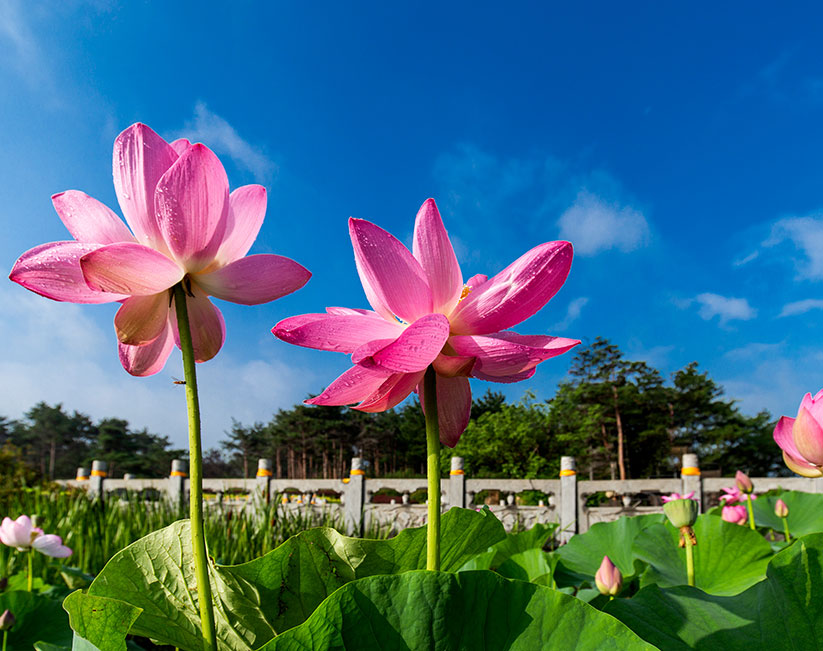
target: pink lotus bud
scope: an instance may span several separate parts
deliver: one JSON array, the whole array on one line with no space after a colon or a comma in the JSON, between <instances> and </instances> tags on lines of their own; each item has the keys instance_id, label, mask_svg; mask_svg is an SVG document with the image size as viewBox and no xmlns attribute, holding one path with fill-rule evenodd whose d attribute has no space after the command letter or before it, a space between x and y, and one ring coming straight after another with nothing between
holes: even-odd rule
<instances>
[{"instance_id":1,"label":"pink lotus bud","mask_svg":"<svg viewBox=\"0 0 823 651\"><path fill-rule=\"evenodd\" d=\"M735 480L737 488L742 492L746 494L751 494L754 489L753 484L751 480L748 475L738 470L735 476Z\"/></svg>"},{"instance_id":2,"label":"pink lotus bud","mask_svg":"<svg viewBox=\"0 0 823 651\"><path fill-rule=\"evenodd\" d=\"M746 523L748 519L747 507L743 505L735 505L733 506L724 506L722 510L722 519L727 522L742 525Z\"/></svg>"},{"instance_id":3,"label":"pink lotus bud","mask_svg":"<svg viewBox=\"0 0 823 651\"><path fill-rule=\"evenodd\" d=\"M778 499L775 504L775 510L774 508L775 515L781 518L784 518L788 516L789 512L788 506L786 504L782 499Z\"/></svg>"},{"instance_id":4,"label":"pink lotus bud","mask_svg":"<svg viewBox=\"0 0 823 651\"><path fill-rule=\"evenodd\" d=\"M620 571L611 561L608 556L604 556L603 560L600 567L595 575L595 582L597 587L601 594L606 595L614 596L618 594L622 586L623 578Z\"/></svg>"},{"instance_id":5,"label":"pink lotus bud","mask_svg":"<svg viewBox=\"0 0 823 651\"><path fill-rule=\"evenodd\" d=\"M7 608L0 616L0 631L5 631L9 630L13 627L16 622L15 618L11 612Z\"/></svg>"}]
</instances>

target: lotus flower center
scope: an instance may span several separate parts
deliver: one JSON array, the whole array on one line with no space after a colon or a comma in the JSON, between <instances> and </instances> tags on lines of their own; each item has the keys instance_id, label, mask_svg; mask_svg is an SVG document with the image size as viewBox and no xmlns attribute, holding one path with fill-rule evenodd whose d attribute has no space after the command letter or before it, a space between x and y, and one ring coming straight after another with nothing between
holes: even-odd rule
<instances>
[{"instance_id":1,"label":"lotus flower center","mask_svg":"<svg viewBox=\"0 0 823 651\"><path fill-rule=\"evenodd\" d=\"M468 296L468 294L472 291L472 287L468 285L464 285L460 296L458 300L458 303Z\"/></svg>"}]
</instances>

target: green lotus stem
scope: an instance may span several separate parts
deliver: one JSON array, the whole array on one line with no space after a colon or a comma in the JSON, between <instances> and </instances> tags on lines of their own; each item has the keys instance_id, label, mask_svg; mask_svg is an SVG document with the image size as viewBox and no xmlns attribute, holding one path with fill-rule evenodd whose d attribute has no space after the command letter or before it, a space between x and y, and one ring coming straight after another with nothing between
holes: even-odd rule
<instances>
[{"instance_id":1,"label":"green lotus stem","mask_svg":"<svg viewBox=\"0 0 823 651\"><path fill-rule=\"evenodd\" d=\"M8 630L4 630L3 633L2 651L6 651L7 649L7 644Z\"/></svg>"},{"instance_id":2,"label":"green lotus stem","mask_svg":"<svg viewBox=\"0 0 823 651\"><path fill-rule=\"evenodd\" d=\"M436 384L436 373L432 366L428 366L424 378L424 408L426 427L427 455L428 490L427 549L427 570L439 571L440 567L440 446Z\"/></svg>"},{"instance_id":3,"label":"green lotus stem","mask_svg":"<svg viewBox=\"0 0 823 651\"><path fill-rule=\"evenodd\" d=\"M211 590L209 579L203 516L202 461L200 413L192 338L186 304L186 293L181 282L173 287L179 334L179 338L183 361L188 418L190 461L190 519L197 589L204 649L216 651L217 647L215 623Z\"/></svg>"},{"instance_id":4,"label":"green lotus stem","mask_svg":"<svg viewBox=\"0 0 823 651\"><path fill-rule=\"evenodd\" d=\"M33 591L33 552L31 549L27 552L28 560L28 565L27 588L28 593Z\"/></svg>"},{"instance_id":5,"label":"green lotus stem","mask_svg":"<svg viewBox=\"0 0 823 651\"><path fill-rule=\"evenodd\" d=\"M686 565L687 579L687 585L694 587L695 585L695 580L694 561L693 550L694 544L689 536L685 536Z\"/></svg>"},{"instance_id":6,"label":"green lotus stem","mask_svg":"<svg viewBox=\"0 0 823 651\"><path fill-rule=\"evenodd\" d=\"M756 530L753 508L752 503L752 497L749 493L746 500L748 513L748 518L750 527L753 531Z\"/></svg>"},{"instance_id":7,"label":"green lotus stem","mask_svg":"<svg viewBox=\"0 0 823 651\"><path fill-rule=\"evenodd\" d=\"M782 517L784 528L786 543L791 542L791 537L788 524L787 517Z\"/></svg>"}]
</instances>

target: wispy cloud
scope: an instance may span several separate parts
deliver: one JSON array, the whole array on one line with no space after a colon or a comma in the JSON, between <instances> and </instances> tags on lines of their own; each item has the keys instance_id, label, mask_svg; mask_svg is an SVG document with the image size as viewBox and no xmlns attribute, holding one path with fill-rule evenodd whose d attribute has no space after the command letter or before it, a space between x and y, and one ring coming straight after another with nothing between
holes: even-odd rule
<instances>
[{"instance_id":1,"label":"wispy cloud","mask_svg":"<svg viewBox=\"0 0 823 651\"><path fill-rule=\"evenodd\" d=\"M608 173L601 170L580 170L579 164L549 155L538 157L500 157L469 144L464 144L439 156L434 167L434 176L440 185L441 209L448 214L450 223L463 220L468 228L481 228L497 241L505 240L508 233L522 242L523 236L538 241L564 237L574 242L576 254L591 255L609 249L632 251L646 244L650 238L649 224L642 212L631 205L621 184Z\"/></svg>"},{"instance_id":2,"label":"wispy cloud","mask_svg":"<svg viewBox=\"0 0 823 651\"><path fill-rule=\"evenodd\" d=\"M554 324L551 328L552 331L561 332L565 330L580 317L583 309L588 303L590 299L587 297L579 297L572 300L568 305L565 317L560 321Z\"/></svg>"},{"instance_id":3,"label":"wispy cloud","mask_svg":"<svg viewBox=\"0 0 823 651\"><path fill-rule=\"evenodd\" d=\"M795 259L796 270L799 278L817 280L823 279L823 215L819 214L809 215L810 216L784 218L775 223L768 239L763 242L763 246L768 248L775 247L788 241L803 254L800 259Z\"/></svg>"},{"instance_id":4,"label":"wispy cloud","mask_svg":"<svg viewBox=\"0 0 823 651\"><path fill-rule=\"evenodd\" d=\"M0 302L4 307L0 320L0 338L4 343L4 352L0 360L0 415L17 418L39 401L63 404L66 409L86 413L96 420L106 417L123 417L135 428L146 428L155 433L167 435L176 446L185 447L187 428L183 393L172 382L172 376L183 377L179 356L173 354L162 373L148 378L134 378L124 372L117 359L115 338L111 327L102 328L91 314L105 312L107 308L53 302L16 288L0 290ZM287 408L303 399L319 382L312 372L269 359L236 360L224 351L214 360L197 368L203 410L203 433L205 446L214 446L230 428L232 416L244 422L267 421L278 408ZM112 318L113 310L99 321Z\"/></svg>"},{"instance_id":5,"label":"wispy cloud","mask_svg":"<svg viewBox=\"0 0 823 651\"><path fill-rule=\"evenodd\" d=\"M745 345L725 352L723 357L736 361L757 360L780 354L785 347L785 342L771 343L763 343L753 342Z\"/></svg>"},{"instance_id":6,"label":"wispy cloud","mask_svg":"<svg viewBox=\"0 0 823 651\"><path fill-rule=\"evenodd\" d=\"M807 299L786 304L779 315L779 317L785 317L803 314L812 310L823 309L823 300L819 299Z\"/></svg>"},{"instance_id":7,"label":"wispy cloud","mask_svg":"<svg viewBox=\"0 0 823 651\"><path fill-rule=\"evenodd\" d=\"M731 320L749 320L756 317L757 311L749 305L748 300L743 298L726 297L712 293L702 293L692 299L680 300L674 300L675 304L682 309L686 309L696 303L699 307L698 313L701 318L707 321L719 316L720 326L726 326Z\"/></svg>"},{"instance_id":8,"label":"wispy cloud","mask_svg":"<svg viewBox=\"0 0 823 651\"><path fill-rule=\"evenodd\" d=\"M561 237L574 242L575 252L580 255L593 255L609 249L617 249L624 252L630 252L645 245L649 238L649 226L643 214L629 206L622 206L616 202L609 202L585 190L581 190L578 194L572 206L563 213L558 221Z\"/></svg>"},{"instance_id":9,"label":"wispy cloud","mask_svg":"<svg viewBox=\"0 0 823 651\"><path fill-rule=\"evenodd\" d=\"M205 103L199 101L195 106L193 119L186 122L184 128L174 133L173 138L185 137L194 142L202 142L218 154L229 156L238 166L251 172L257 181L261 183L271 183L277 175L278 167L262 150L254 146L240 136L235 128L224 118L209 110Z\"/></svg>"}]
</instances>

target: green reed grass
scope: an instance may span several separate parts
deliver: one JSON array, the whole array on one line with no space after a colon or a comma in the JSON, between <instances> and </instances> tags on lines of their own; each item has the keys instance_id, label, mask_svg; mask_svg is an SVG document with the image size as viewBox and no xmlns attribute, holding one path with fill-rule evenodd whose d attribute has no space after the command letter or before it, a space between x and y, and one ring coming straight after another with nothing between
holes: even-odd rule
<instances>
[{"instance_id":1,"label":"green reed grass","mask_svg":"<svg viewBox=\"0 0 823 651\"><path fill-rule=\"evenodd\" d=\"M63 537L64 543L74 550L74 554L64 561L34 554L34 576L51 583L59 582L58 572L62 562L95 576L113 555L131 543L186 516L186 509L165 500L147 501L132 492L121 495L108 494L105 502L89 499L84 491L35 487L0 493L0 518L6 516L15 518L22 514L34 515L37 525L47 533L54 533ZM280 497L276 496L268 503L257 502L246 504L209 504L205 511L205 530L210 554L219 564L235 564L250 561L272 550L291 536L310 528L322 526L343 530L342 513L328 509L309 509L287 510L279 507ZM0 577L25 571L26 557L0 544ZM372 526L365 537L386 537L386 531Z\"/></svg>"}]
</instances>

